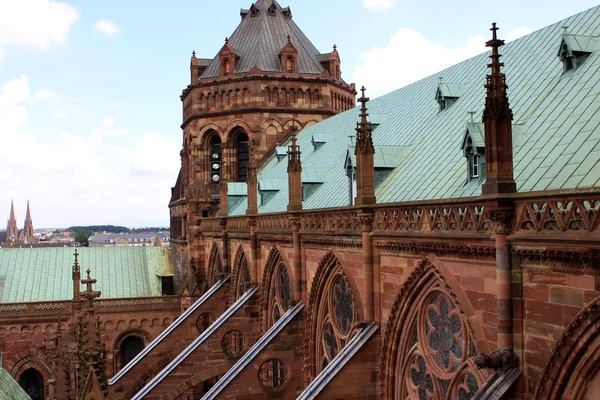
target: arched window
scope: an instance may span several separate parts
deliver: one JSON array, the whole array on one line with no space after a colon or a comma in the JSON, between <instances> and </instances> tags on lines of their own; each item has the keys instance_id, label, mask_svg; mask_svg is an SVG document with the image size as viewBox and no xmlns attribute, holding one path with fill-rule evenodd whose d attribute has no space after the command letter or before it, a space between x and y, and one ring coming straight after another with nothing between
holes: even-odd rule
<instances>
[{"instance_id":1,"label":"arched window","mask_svg":"<svg viewBox=\"0 0 600 400\"><path fill-rule=\"evenodd\" d=\"M268 313L267 316L267 326L270 327L276 322L287 312L291 305L291 288L289 275L283 262L280 258L270 282L269 295Z\"/></svg>"},{"instance_id":2,"label":"arched window","mask_svg":"<svg viewBox=\"0 0 600 400\"><path fill-rule=\"evenodd\" d=\"M413 272L399 293L385 329L389 332L382 348L382 357L384 361L384 381L386 398L393 399L412 400L429 399L433 400L454 399L471 399L480 388L486 377L485 371L478 370L475 364L475 358L478 354L476 347L477 343L464 310L460 306L454 294L448 291L439 271L429 261L423 261Z\"/></svg>"},{"instance_id":3,"label":"arched window","mask_svg":"<svg viewBox=\"0 0 600 400\"><path fill-rule=\"evenodd\" d=\"M229 59L225 58L223 61L223 69L224 75L229 75L231 72L231 67Z\"/></svg>"},{"instance_id":4,"label":"arched window","mask_svg":"<svg viewBox=\"0 0 600 400\"><path fill-rule=\"evenodd\" d=\"M350 283L334 253L329 252L321 261L313 281L309 303L307 328L304 342L308 342L310 363L309 370L309 376L315 377L334 359L350 340L355 323L359 320L359 309Z\"/></svg>"},{"instance_id":5,"label":"arched window","mask_svg":"<svg viewBox=\"0 0 600 400\"><path fill-rule=\"evenodd\" d=\"M209 260L208 281L211 286L215 284L218 280L222 279L225 274L228 273L223 265L219 252L216 245L213 245L210 256Z\"/></svg>"},{"instance_id":6,"label":"arched window","mask_svg":"<svg viewBox=\"0 0 600 400\"><path fill-rule=\"evenodd\" d=\"M221 141L220 137L216 133L209 139L209 160L210 182L214 184L218 184L221 179L222 169L222 152Z\"/></svg>"},{"instance_id":7,"label":"arched window","mask_svg":"<svg viewBox=\"0 0 600 400\"><path fill-rule=\"evenodd\" d=\"M292 56L288 56L286 60L286 72L291 73L294 71L294 59Z\"/></svg>"},{"instance_id":8,"label":"arched window","mask_svg":"<svg viewBox=\"0 0 600 400\"><path fill-rule=\"evenodd\" d=\"M45 396L44 387L44 383L42 375L34 368L29 368L23 372L19 380L20 385L26 393L30 396L32 400L44 400Z\"/></svg>"},{"instance_id":9,"label":"arched window","mask_svg":"<svg viewBox=\"0 0 600 400\"><path fill-rule=\"evenodd\" d=\"M243 130L237 133L235 140L235 147L236 151L235 168L236 177L235 181L240 182L247 182L247 170L249 159L249 150L248 141L249 139L247 135Z\"/></svg>"},{"instance_id":10,"label":"arched window","mask_svg":"<svg viewBox=\"0 0 600 400\"><path fill-rule=\"evenodd\" d=\"M129 336L123 340L120 347L121 365L123 367L136 357L144 348L144 343L142 339L136 336Z\"/></svg>"},{"instance_id":11,"label":"arched window","mask_svg":"<svg viewBox=\"0 0 600 400\"><path fill-rule=\"evenodd\" d=\"M250 275L248 263L246 258L241 248L237 257L238 261L237 263L237 267L235 271L235 277L233 289L234 296L234 300L238 299L245 293L249 286L251 280Z\"/></svg>"}]
</instances>

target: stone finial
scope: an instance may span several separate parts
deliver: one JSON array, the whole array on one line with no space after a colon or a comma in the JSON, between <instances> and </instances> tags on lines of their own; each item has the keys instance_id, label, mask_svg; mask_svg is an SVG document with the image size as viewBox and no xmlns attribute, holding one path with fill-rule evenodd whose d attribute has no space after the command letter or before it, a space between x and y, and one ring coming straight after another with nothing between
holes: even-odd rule
<instances>
[{"instance_id":1,"label":"stone finial","mask_svg":"<svg viewBox=\"0 0 600 400\"><path fill-rule=\"evenodd\" d=\"M192 57L196 58L194 57L196 57L196 53L194 49L193 51L192 53Z\"/></svg>"}]
</instances>

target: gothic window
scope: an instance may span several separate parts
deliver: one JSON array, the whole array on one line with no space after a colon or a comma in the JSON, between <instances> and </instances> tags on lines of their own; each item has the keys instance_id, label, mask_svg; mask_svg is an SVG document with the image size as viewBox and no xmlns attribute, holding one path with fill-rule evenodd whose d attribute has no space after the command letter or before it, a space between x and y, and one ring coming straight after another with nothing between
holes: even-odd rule
<instances>
[{"instance_id":1,"label":"gothic window","mask_svg":"<svg viewBox=\"0 0 600 400\"><path fill-rule=\"evenodd\" d=\"M220 255L215 244L211 252L209 268L209 272L208 281L211 286L221 279L222 279L224 275L228 272L223 265Z\"/></svg>"},{"instance_id":2,"label":"gothic window","mask_svg":"<svg viewBox=\"0 0 600 400\"><path fill-rule=\"evenodd\" d=\"M242 253L241 259L237 268L236 272L236 276L234 284L235 295L235 299L239 298L245 293L249 286L250 282L250 276L248 264L245 256Z\"/></svg>"},{"instance_id":3,"label":"gothic window","mask_svg":"<svg viewBox=\"0 0 600 400\"><path fill-rule=\"evenodd\" d=\"M478 132L471 132L468 129L464 139L463 152L467 162L467 183L474 181L479 182L485 174L485 149L483 143L483 139L479 137ZM475 137L475 143L473 137Z\"/></svg>"},{"instance_id":4,"label":"gothic window","mask_svg":"<svg viewBox=\"0 0 600 400\"><path fill-rule=\"evenodd\" d=\"M130 336L123 340L120 347L121 365L123 367L136 357L144 348L144 343L142 339L136 336Z\"/></svg>"},{"instance_id":5,"label":"gothic window","mask_svg":"<svg viewBox=\"0 0 600 400\"><path fill-rule=\"evenodd\" d=\"M287 312L291 305L291 290L290 279L286 267L280 259L270 283L269 296L270 301L268 307L268 326L270 327L276 322Z\"/></svg>"},{"instance_id":6,"label":"gothic window","mask_svg":"<svg viewBox=\"0 0 600 400\"><path fill-rule=\"evenodd\" d=\"M30 368L24 371L19 380L20 385L26 393L30 396L32 400L44 400L45 396L44 391L44 383L42 375L34 368Z\"/></svg>"},{"instance_id":7,"label":"gothic window","mask_svg":"<svg viewBox=\"0 0 600 400\"><path fill-rule=\"evenodd\" d=\"M268 391L276 391L284 386L288 376L287 369L282 361L277 359L269 359L262 364L259 370L259 380L262 387Z\"/></svg>"},{"instance_id":8,"label":"gothic window","mask_svg":"<svg viewBox=\"0 0 600 400\"><path fill-rule=\"evenodd\" d=\"M473 358L477 354L464 318L452 300L445 293L433 289L421 304L411 306L417 307L414 321L404 321L402 324L410 335L405 335L411 342L393 348L408 350L404 357L398 357L395 372L394 398L406 400L434 400L453 399L470 400L478 390L483 380L473 363Z\"/></svg>"},{"instance_id":9,"label":"gothic window","mask_svg":"<svg viewBox=\"0 0 600 400\"><path fill-rule=\"evenodd\" d=\"M325 287L324 297L320 303L319 316L320 326L317 332L316 364L317 374L329 364L333 359L343 348L350 339L352 325L353 325L357 318L357 312L352 291L347 280L339 269L337 272L332 275Z\"/></svg>"}]
</instances>

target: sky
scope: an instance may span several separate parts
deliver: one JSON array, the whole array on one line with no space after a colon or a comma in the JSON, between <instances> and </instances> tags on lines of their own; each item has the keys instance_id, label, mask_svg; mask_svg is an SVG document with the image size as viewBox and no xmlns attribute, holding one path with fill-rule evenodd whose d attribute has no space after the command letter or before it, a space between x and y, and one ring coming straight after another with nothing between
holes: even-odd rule
<instances>
[{"instance_id":1,"label":"sky","mask_svg":"<svg viewBox=\"0 0 600 400\"><path fill-rule=\"evenodd\" d=\"M190 82L189 62L193 49L201 58L213 58L240 21L239 10L251 6L251 0L192 1L120 0L93 1L89 0L0 0L0 218L9 216L10 203L13 198L18 223L21 228L29 199L35 228L67 227L73 225L112 224L132 227L169 225L168 201L180 167L179 153L182 143L180 93ZM280 5L291 7L294 20L321 52L329 52L335 44L341 54L343 79L367 87L367 95L373 98L389 92L484 51L491 22L498 22L500 38L512 40L597 5L593 0L507 0L492 2L477 0L446 1L428 0L281 0Z\"/></svg>"}]
</instances>

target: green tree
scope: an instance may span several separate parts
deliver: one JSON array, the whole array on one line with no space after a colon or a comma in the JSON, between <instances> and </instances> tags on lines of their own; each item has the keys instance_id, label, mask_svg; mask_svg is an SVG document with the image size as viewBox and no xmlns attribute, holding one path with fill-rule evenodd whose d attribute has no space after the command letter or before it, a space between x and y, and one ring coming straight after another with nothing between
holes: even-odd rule
<instances>
[{"instance_id":1,"label":"green tree","mask_svg":"<svg viewBox=\"0 0 600 400\"><path fill-rule=\"evenodd\" d=\"M88 243L89 237L93 235L93 232L82 229L75 232L75 236L74 237L75 241L79 243L84 246L88 246Z\"/></svg>"}]
</instances>

